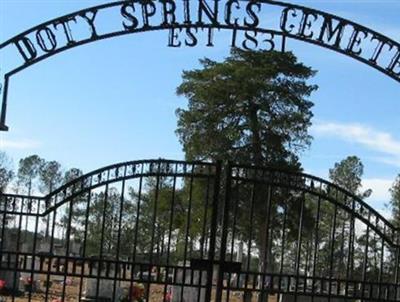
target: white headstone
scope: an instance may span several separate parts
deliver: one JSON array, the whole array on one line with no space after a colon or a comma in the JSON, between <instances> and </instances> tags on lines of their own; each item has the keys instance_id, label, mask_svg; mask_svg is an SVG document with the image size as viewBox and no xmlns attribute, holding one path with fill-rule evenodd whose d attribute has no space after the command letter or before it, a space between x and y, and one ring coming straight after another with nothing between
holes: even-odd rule
<instances>
[{"instance_id":1,"label":"white headstone","mask_svg":"<svg viewBox=\"0 0 400 302\"><path fill-rule=\"evenodd\" d=\"M116 294L115 301L119 301L123 291L120 286L120 281L116 281L104 279L100 279L99 282L94 278L87 278L84 283L83 294L85 298L96 298L97 284L99 284L99 288L97 298L110 299L110 301L113 301L113 292L114 282L116 282ZM108 271L108 276L114 276L115 272L114 268L110 267ZM98 269L95 265L92 270L92 273L95 277L98 273ZM104 267L100 273L100 276L104 275L106 270Z\"/></svg>"},{"instance_id":2,"label":"white headstone","mask_svg":"<svg viewBox=\"0 0 400 302\"><path fill-rule=\"evenodd\" d=\"M199 288L198 286L194 287L188 286L172 286L172 302L191 302L196 301L205 302L205 288ZM207 272L193 271L188 267L186 271L182 268L177 271L175 282L183 284L206 285ZM193 274L193 283L192 280L192 272ZM200 274L201 276L201 283L200 280Z\"/></svg>"}]
</instances>

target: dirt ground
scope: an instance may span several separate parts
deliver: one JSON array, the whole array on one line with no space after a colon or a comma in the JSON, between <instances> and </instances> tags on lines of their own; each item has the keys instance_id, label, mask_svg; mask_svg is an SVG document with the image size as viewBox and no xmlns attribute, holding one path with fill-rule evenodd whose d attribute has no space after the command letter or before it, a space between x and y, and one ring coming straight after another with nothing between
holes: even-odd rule
<instances>
[{"instance_id":1,"label":"dirt ground","mask_svg":"<svg viewBox=\"0 0 400 302\"><path fill-rule=\"evenodd\" d=\"M78 302L79 288L79 283L77 280L73 280L72 285L66 286L66 291L65 302ZM163 302L164 285L152 285L150 288L150 298L147 302ZM25 294L24 296L16 297L14 298L14 302L45 302L45 293L35 293L31 295L31 300L29 300L29 295ZM54 284L49 291L49 298L48 302L58 302L57 298L60 298L63 288L62 284ZM231 292L229 296L229 302L243 302L243 297L242 293L236 292ZM7 297L1 296L7 302L13 302L12 297L8 296ZM271 295L268 302L277 302L277 298ZM250 302L257 302L257 297L255 294ZM227 301L226 293L224 292L223 301ZM211 302L215 300L213 298Z\"/></svg>"}]
</instances>

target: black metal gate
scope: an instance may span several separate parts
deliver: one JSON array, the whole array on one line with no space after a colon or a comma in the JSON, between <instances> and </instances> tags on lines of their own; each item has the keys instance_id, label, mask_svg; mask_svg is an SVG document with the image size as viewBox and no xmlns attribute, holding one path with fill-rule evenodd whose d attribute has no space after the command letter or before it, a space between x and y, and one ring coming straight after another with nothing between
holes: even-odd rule
<instances>
[{"instance_id":1,"label":"black metal gate","mask_svg":"<svg viewBox=\"0 0 400 302\"><path fill-rule=\"evenodd\" d=\"M123 163L97 170L76 179L45 197L39 197L2 194L0 200L0 292L5 301L133 301L183 301L190 302L219 301L400 301L399 264L399 231L364 202L332 184L312 176L267 168L227 164L222 170L220 163L189 162L160 160L148 160Z\"/></svg>"},{"instance_id":2,"label":"black metal gate","mask_svg":"<svg viewBox=\"0 0 400 302\"><path fill-rule=\"evenodd\" d=\"M228 165L225 215L222 240L223 244L221 258L242 263L240 271L235 273L227 273L220 275L224 301L229 301L233 293L240 294L245 297L245 301L399 301L399 230L359 198L332 184L319 178L308 175L269 168L235 165Z\"/></svg>"}]
</instances>

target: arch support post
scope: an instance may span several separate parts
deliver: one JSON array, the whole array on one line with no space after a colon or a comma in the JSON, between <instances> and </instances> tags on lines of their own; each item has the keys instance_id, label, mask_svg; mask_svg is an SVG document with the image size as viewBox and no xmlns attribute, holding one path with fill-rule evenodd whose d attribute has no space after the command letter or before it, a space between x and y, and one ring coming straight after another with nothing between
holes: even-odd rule
<instances>
[{"instance_id":1,"label":"arch support post","mask_svg":"<svg viewBox=\"0 0 400 302\"><path fill-rule=\"evenodd\" d=\"M0 115L0 131L8 131L8 126L6 126L6 119L7 101L7 97L8 87L9 77L7 76L4 77L4 81L1 85L0 83L0 94L2 101Z\"/></svg>"}]
</instances>

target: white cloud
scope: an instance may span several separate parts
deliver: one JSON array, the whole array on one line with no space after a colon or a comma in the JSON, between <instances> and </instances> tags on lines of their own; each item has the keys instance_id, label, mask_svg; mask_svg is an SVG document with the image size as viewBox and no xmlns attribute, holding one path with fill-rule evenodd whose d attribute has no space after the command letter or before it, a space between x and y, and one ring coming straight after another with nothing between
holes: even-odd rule
<instances>
[{"instance_id":1,"label":"white cloud","mask_svg":"<svg viewBox=\"0 0 400 302\"><path fill-rule=\"evenodd\" d=\"M376 157L376 160L386 163L398 166L400 167L400 140L396 139L389 133L377 130L365 125L357 124L345 124L330 122L323 122L315 125L312 129L313 133L320 136L327 136L336 137L350 142L357 143L382 154L383 156Z\"/></svg>"},{"instance_id":2,"label":"white cloud","mask_svg":"<svg viewBox=\"0 0 400 302\"><path fill-rule=\"evenodd\" d=\"M40 143L38 141L26 139L16 140L0 139L0 150L9 149L34 149L39 147L40 145Z\"/></svg>"},{"instance_id":3,"label":"white cloud","mask_svg":"<svg viewBox=\"0 0 400 302\"><path fill-rule=\"evenodd\" d=\"M377 211L385 218L388 220L391 220L392 218L392 214L390 210L388 209L378 209Z\"/></svg>"},{"instance_id":4,"label":"white cloud","mask_svg":"<svg viewBox=\"0 0 400 302\"><path fill-rule=\"evenodd\" d=\"M388 203L390 199L390 194L389 190L392 186L393 180L389 179L372 178L368 179L363 179L362 184L364 190L371 189L373 190L371 197L367 200L372 203L381 205L382 207L382 203Z\"/></svg>"}]
</instances>

